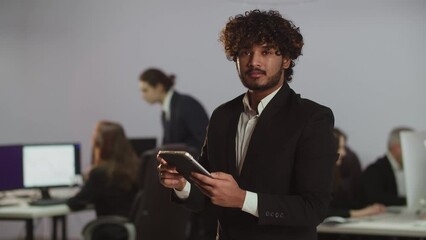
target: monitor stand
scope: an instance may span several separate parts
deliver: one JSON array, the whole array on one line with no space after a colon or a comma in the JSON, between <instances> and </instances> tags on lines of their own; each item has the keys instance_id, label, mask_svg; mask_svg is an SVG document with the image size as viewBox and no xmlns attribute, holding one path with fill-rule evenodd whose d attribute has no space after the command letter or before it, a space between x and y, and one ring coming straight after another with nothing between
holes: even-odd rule
<instances>
[{"instance_id":1,"label":"monitor stand","mask_svg":"<svg viewBox=\"0 0 426 240\"><path fill-rule=\"evenodd\" d=\"M67 200L68 199L62 198L53 198L51 197L49 192L49 188L45 187L41 188L39 188L39 189L41 193L41 198L36 200L31 201L29 204L33 206L45 206L61 204L65 204Z\"/></svg>"},{"instance_id":2,"label":"monitor stand","mask_svg":"<svg viewBox=\"0 0 426 240\"><path fill-rule=\"evenodd\" d=\"M41 199L52 199L49 192L49 188L45 187L43 187L39 189L41 193Z\"/></svg>"}]
</instances>

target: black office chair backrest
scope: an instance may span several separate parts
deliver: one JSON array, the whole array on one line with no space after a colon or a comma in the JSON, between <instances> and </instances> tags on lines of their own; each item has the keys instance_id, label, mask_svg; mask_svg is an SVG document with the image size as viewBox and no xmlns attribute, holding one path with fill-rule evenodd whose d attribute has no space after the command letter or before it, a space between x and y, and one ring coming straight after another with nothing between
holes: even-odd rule
<instances>
[{"instance_id":1,"label":"black office chair backrest","mask_svg":"<svg viewBox=\"0 0 426 240\"><path fill-rule=\"evenodd\" d=\"M136 240L136 230L134 224L128 219L124 217L116 216L101 216L87 223L81 232L85 240Z\"/></svg>"},{"instance_id":2,"label":"black office chair backrest","mask_svg":"<svg viewBox=\"0 0 426 240\"><path fill-rule=\"evenodd\" d=\"M131 219L135 224L137 231L137 236L138 240L183 240L187 239L189 223L190 212L183 207L176 204L171 201L171 190L161 185L159 181L157 169L158 163L156 157L158 150L183 150L188 151L192 154L196 154L193 149L181 144L162 145L159 149L154 149L146 152L141 157L140 176L141 188L135 200L135 204L132 208Z\"/></svg>"}]
</instances>

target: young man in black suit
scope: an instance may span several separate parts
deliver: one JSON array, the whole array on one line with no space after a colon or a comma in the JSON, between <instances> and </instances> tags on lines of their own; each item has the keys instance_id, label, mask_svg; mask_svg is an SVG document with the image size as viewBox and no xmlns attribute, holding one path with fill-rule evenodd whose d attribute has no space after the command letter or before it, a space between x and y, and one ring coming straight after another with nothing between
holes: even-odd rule
<instances>
[{"instance_id":1,"label":"young man in black suit","mask_svg":"<svg viewBox=\"0 0 426 240\"><path fill-rule=\"evenodd\" d=\"M160 164L158 168L160 181L165 187L174 188L173 195L174 200L193 210L198 210L210 204L214 205L219 218L218 239L259 239L263 240L294 239L317 239L316 226L322 221L326 214L331 195L331 185L334 166L337 159L336 142L333 136L334 118L330 109L307 99L302 98L287 85L292 80L293 68L303 46L303 37L291 21L285 19L276 11L265 11L253 10L231 18L222 31L220 39L223 44L228 59L234 61L242 83L248 89L246 93L218 107L213 113L210 119L206 140L199 160L204 167L212 173L212 178L204 175L192 173L193 185L186 181L175 169L159 158Z\"/></svg>"}]
</instances>

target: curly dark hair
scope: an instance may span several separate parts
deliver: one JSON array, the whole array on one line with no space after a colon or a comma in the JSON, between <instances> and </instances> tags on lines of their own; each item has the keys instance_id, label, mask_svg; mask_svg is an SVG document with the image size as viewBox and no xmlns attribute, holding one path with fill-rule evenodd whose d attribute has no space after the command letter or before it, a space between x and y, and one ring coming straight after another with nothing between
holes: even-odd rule
<instances>
[{"instance_id":1,"label":"curly dark hair","mask_svg":"<svg viewBox=\"0 0 426 240\"><path fill-rule=\"evenodd\" d=\"M283 18L279 12L274 10L263 11L257 10L247 11L243 14L239 14L230 18L229 21L221 32L219 41L223 44L227 58L231 61L236 61L239 51L245 48L250 48L254 45L261 45L265 43L278 50L276 54L288 57L291 61L289 68L285 70L285 78L288 82L292 80L293 68L295 64L294 60L298 58L302 53L302 48L304 44L302 35L300 33L299 28L294 25L291 21Z\"/></svg>"}]
</instances>

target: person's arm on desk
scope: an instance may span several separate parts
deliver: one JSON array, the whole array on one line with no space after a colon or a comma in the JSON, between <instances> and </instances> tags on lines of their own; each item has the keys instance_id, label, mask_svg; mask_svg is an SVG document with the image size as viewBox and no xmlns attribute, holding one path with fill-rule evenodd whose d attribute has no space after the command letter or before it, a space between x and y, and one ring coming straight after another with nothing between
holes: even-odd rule
<instances>
[{"instance_id":1,"label":"person's arm on desk","mask_svg":"<svg viewBox=\"0 0 426 240\"><path fill-rule=\"evenodd\" d=\"M92 176L97 174L95 169L90 172L89 176L79 192L74 196L68 199L67 202L68 207L73 211L76 211L84 209L89 205L93 203L93 198L94 186L93 181L92 181L94 177Z\"/></svg>"},{"instance_id":2,"label":"person's arm on desk","mask_svg":"<svg viewBox=\"0 0 426 240\"><path fill-rule=\"evenodd\" d=\"M353 218L362 217L380 214L385 212L386 211L386 207L382 204L376 203L374 204L373 204L361 209L351 210L350 211L350 217Z\"/></svg>"},{"instance_id":3,"label":"person's arm on desk","mask_svg":"<svg viewBox=\"0 0 426 240\"><path fill-rule=\"evenodd\" d=\"M382 204L376 203L360 209L356 209L338 208L330 207L327 215L330 216L336 216L346 218L357 218L369 216L376 215L386 212L386 207Z\"/></svg>"}]
</instances>

